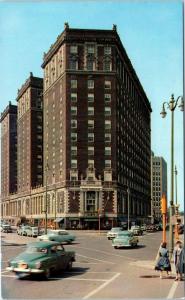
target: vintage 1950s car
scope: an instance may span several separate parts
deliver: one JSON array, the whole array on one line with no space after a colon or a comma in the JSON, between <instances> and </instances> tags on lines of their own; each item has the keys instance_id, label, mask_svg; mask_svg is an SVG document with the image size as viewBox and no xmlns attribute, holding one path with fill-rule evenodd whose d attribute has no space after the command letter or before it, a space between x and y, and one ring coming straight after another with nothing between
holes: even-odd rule
<instances>
[{"instance_id":1,"label":"vintage 1950s car","mask_svg":"<svg viewBox=\"0 0 185 300\"><path fill-rule=\"evenodd\" d=\"M65 251L64 247L60 243L56 242L46 241L39 242L29 243L26 250L18 255L18 256L10 260L8 263L9 266L6 269L10 271L15 272L19 279L27 275L34 274L43 274L47 280L50 276L51 272L56 271L63 269L68 269L69 271L72 267L72 264L75 260L75 251Z\"/></svg>"},{"instance_id":2,"label":"vintage 1950s car","mask_svg":"<svg viewBox=\"0 0 185 300\"><path fill-rule=\"evenodd\" d=\"M138 238L135 236L134 235L132 232L128 231L122 231L117 234L117 238L116 236L112 241L112 245L115 249L123 247L132 247L137 246L138 242Z\"/></svg>"},{"instance_id":3,"label":"vintage 1950s car","mask_svg":"<svg viewBox=\"0 0 185 300\"><path fill-rule=\"evenodd\" d=\"M76 237L65 230L50 230L49 229L48 234L44 235L42 235L39 237L38 238L41 242L41 240L45 241L44 240L56 241L61 243L66 242L66 243L70 243L75 240Z\"/></svg>"},{"instance_id":4,"label":"vintage 1950s car","mask_svg":"<svg viewBox=\"0 0 185 300\"><path fill-rule=\"evenodd\" d=\"M123 228L121 227L114 227L109 231L107 233L107 237L110 241L110 239L114 239L117 235L118 233L123 231Z\"/></svg>"},{"instance_id":5,"label":"vintage 1950s car","mask_svg":"<svg viewBox=\"0 0 185 300\"><path fill-rule=\"evenodd\" d=\"M133 227L132 225L130 231L135 235L142 235L143 233L142 228L141 230L140 226L134 225Z\"/></svg>"}]
</instances>

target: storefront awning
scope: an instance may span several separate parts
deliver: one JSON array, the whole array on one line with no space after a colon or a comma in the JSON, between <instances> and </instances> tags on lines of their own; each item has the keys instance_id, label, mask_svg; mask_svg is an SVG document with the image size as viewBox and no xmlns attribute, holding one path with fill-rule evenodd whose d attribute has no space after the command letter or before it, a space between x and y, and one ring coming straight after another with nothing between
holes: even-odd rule
<instances>
[{"instance_id":1,"label":"storefront awning","mask_svg":"<svg viewBox=\"0 0 185 300\"><path fill-rule=\"evenodd\" d=\"M60 222L65 219L63 218L57 218L53 221L59 223Z\"/></svg>"},{"instance_id":2,"label":"storefront awning","mask_svg":"<svg viewBox=\"0 0 185 300\"><path fill-rule=\"evenodd\" d=\"M84 221L98 221L98 219L97 219L87 218L89 219L84 219Z\"/></svg>"}]
</instances>

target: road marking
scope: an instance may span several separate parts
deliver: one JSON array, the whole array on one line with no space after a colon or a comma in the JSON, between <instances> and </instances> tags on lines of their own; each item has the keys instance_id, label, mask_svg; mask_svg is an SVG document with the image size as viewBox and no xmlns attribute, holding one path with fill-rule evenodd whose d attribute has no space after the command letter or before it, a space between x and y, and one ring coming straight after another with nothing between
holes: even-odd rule
<instances>
[{"instance_id":1,"label":"road marking","mask_svg":"<svg viewBox=\"0 0 185 300\"><path fill-rule=\"evenodd\" d=\"M115 264L115 263L103 260L101 260L87 256L82 255L78 254L75 255L79 256L91 259L96 260L100 262L111 264Z\"/></svg>"},{"instance_id":2,"label":"road marking","mask_svg":"<svg viewBox=\"0 0 185 300\"><path fill-rule=\"evenodd\" d=\"M90 248L83 247L77 246L75 247L78 248L79 248L93 251L109 255L123 258L126 258L130 260L136 261L139 259L137 259L123 255L120 255L108 252L103 251ZM71 246L74 247L76 246Z\"/></svg>"},{"instance_id":3,"label":"road marking","mask_svg":"<svg viewBox=\"0 0 185 300\"><path fill-rule=\"evenodd\" d=\"M9 272L9 270L5 270L5 269L0 272L3 273Z\"/></svg>"},{"instance_id":4,"label":"road marking","mask_svg":"<svg viewBox=\"0 0 185 300\"><path fill-rule=\"evenodd\" d=\"M174 295L178 285L178 282L174 282L171 287L171 288L167 297L167 299L171 299L174 298Z\"/></svg>"},{"instance_id":5,"label":"road marking","mask_svg":"<svg viewBox=\"0 0 185 300\"><path fill-rule=\"evenodd\" d=\"M55 280L59 279L66 280L81 281L94 281L101 282L105 282L108 280L100 279L93 279L79 278L67 278L53 277L48 278L52 280L54 279Z\"/></svg>"},{"instance_id":6,"label":"road marking","mask_svg":"<svg viewBox=\"0 0 185 300\"><path fill-rule=\"evenodd\" d=\"M108 280L97 288L91 292L87 294L87 295L82 298L83 299L87 299L89 298L100 291L101 290L106 286L116 279L121 273L116 273L118 274L115 274L112 278Z\"/></svg>"},{"instance_id":7,"label":"road marking","mask_svg":"<svg viewBox=\"0 0 185 300\"><path fill-rule=\"evenodd\" d=\"M1 275L1 277L8 277L15 278L17 276L13 275Z\"/></svg>"}]
</instances>

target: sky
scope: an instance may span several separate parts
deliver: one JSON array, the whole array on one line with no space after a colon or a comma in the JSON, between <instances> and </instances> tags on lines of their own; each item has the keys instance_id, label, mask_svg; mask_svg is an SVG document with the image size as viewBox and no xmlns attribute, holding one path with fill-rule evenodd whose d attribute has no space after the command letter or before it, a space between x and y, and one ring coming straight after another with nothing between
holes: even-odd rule
<instances>
[{"instance_id":1,"label":"sky","mask_svg":"<svg viewBox=\"0 0 185 300\"><path fill-rule=\"evenodd\" d=\"M113 24L116 24L118 33L135 70L148 97L153 111L151 117L151 139L152 149L156 156L161 156L167 161L168 175L168 201L170 201L170 137L171 113L168 108L165 120L160 115L163 101L169 101L173 92L175 99L183 94L183 33L182 29L183 23L182 16L183 2L179 0L165 1L150 0L146 1L79 1L65 1L38 1L0 2L0 53L1 61L0 84L1 89L0 96L0 113L4 110L10 100L16 105L17 91L29 76L30 71L34 76L43 77L43 72L41 66L43 59L43 53L48 51L50 47L64 28L64 23L68 21L70 28L107 29L112 29ZM177 179L178 185L178 201L180 205L180 210L184 210L184 204L183 155L183 113L177 108L175 112L175 136L174 161L177 167L178 175Z\"/></svg>"}]
</instances>

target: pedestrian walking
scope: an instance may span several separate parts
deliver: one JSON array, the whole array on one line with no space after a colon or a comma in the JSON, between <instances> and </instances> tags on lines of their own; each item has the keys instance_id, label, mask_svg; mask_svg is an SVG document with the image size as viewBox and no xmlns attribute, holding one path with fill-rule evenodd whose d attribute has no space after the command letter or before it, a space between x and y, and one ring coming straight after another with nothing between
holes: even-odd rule
<instances>
[{"instance_id":1,"label":"pedestrian walking","mask_svg":"<svg viewBox=\"0 0 185 300\"><path fill-rule=\"evenodd\" d=\"M176 273L176 276L175 281L180 280L182 280L182 275L184 272L183 268L184 266L184 249L181 241L177 241L175 245L174 252L174 261Z\"/></svg>"},{"instance_id":2,"label":"pedestrian walking","mask_svg":"<svg viewBox=\"0 0 185 300\"><path fill-rule=\"evenodd\" d=\"M162 280L163 276L163 271L166 271L168 276L171 270L171 266L169 258L169 253L167 248L165 247L167 246L166 242L163 242L160 247L159 250L158 255L157 262L155 266L155 270L160 271L160 277Z\"/></svg>"}]
</instances>

